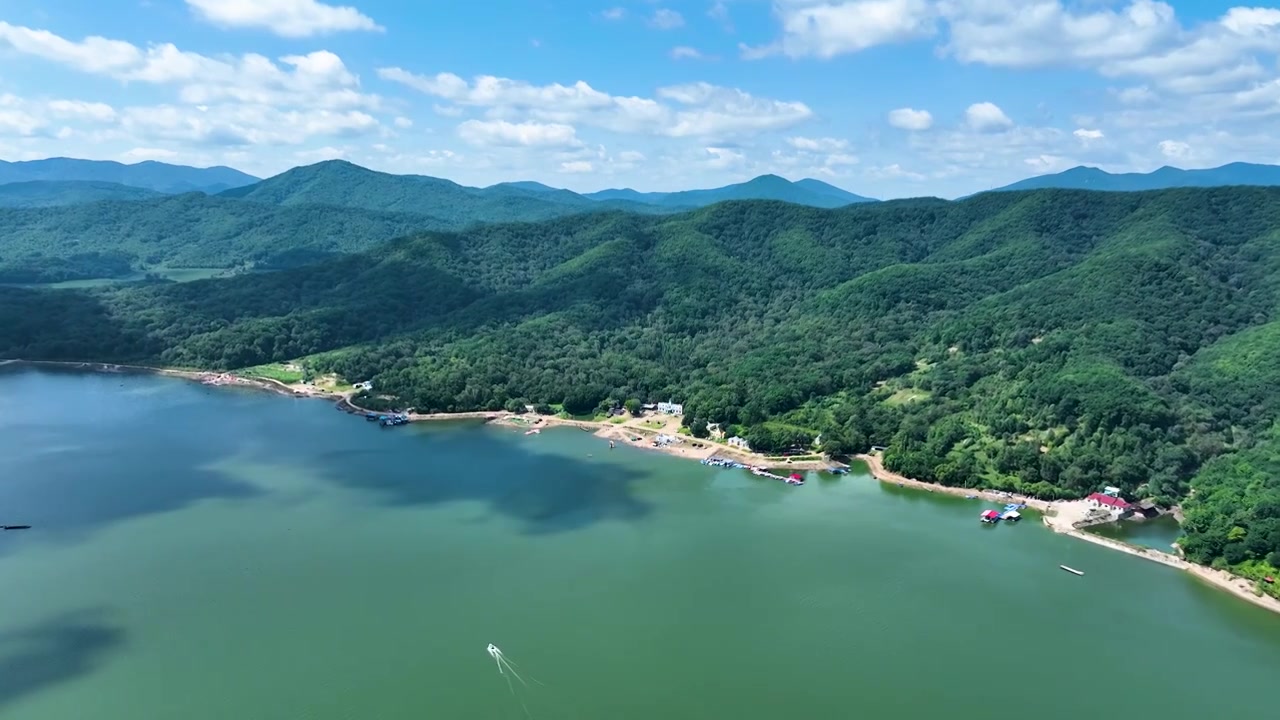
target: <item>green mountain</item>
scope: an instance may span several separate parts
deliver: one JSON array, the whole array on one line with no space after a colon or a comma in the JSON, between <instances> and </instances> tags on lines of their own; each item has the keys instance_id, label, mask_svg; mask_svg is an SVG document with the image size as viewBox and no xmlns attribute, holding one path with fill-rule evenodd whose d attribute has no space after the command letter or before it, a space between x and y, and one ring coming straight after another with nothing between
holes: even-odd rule
<instances>
[{"instance_id":1,"label":"green mountain","mask_svg":"<svg viewBox=\"0 0 1280 720\"><path fill-rule=\"evenodd\" d=\"M448 180L425 176L388 174L371 170L340 160L331 160L290 170L261 182L222 193L221 197L282 206L324 205L429 215L459 228L477 222L538 221L575 213L620 209L648 212L662 211L633 203L597 203L573 192L529 184L511 183L484 188L466 187Z\"/></svg>"},{"instance_id":2,"label":"green mountain","mask_svg":"<svg viewBox=\"0 0 1280 720\"><path fill-rule=\"evenodd\" d=\"M725 201L754 199L775 200L815 207L834 208L856 203L875 202L870 198L862 197L817 180L808 179L792 182L775 175L763 175L746 182L712 189L671 192L640 192L629 189L611 189L588 194L587 197L599 200L619 200L675 208L688 208L701 207Z\"/></svg>"},{"instance_id":3,"label":"green mountain","mask_svg":"<svg viewBox=\"0 0 1280 720\"><path fill-rule=\"evenodd\" d=\"M1187 518L1183 545L1190 557L1256 575L1280 568L1280 318L1280 188L1231 187L1118 194L1063 190L986 193L958 203L931 199L859 204L832 210L768 201L732 202L665 217L612 213L413 235L354 254L276 273L88 291L0 290L0 357L144 362L226 369L300 358L316 369L374 382L379 392L423 411L498 408L514 402L561 403L572 413L586 413L630 398L683 400L692 432L718 421L766 452L807 445L820 433L823 450L841 454L886 445L885 464L899 473L952 485L994 487L1051 498L1078 497L1112 484L1130 496L1182 502Z\"/></svg>"},{"instance_id":4,"label":"green mountain","mask_svg":"<svg viewBox=\"0 0 1280 720\"><path fill-rule=\"evenodd\" d=\"M0 283L46 283L72 280L127 277L156 266L204 268L279 268L305 263L335 254L360 251L393 238L424 229L450 227L445 223L423 215L377 212L321 206L275 207L191 193L136 201L108 201L59 207L0 209L0 226L6 229L0 241Z\"/></svg>"},{"instance_id":5,"label":"green mountain","mask_svg":"<svg viewBox=\"0 0 1280 720\"><path fill-rule=\"evenodd\" d=\"M1079 166L1059 173L1029 178L998 189L996 191L1011 191L1050 188L1081 189L1112 191L1140 191L1184 187L1261 186L1280 186L1280 166L1254 164L1238 162L1215 168L1187 170L1166 166L1149 173L1129 173L1113 174L1094 167Z\"/></svg>"},{"instance_id":6,"label":"green mountain","mask_svg":"<svg viewBox=\"0 0 1280 720\"><path fill-rule=\"evenodd\" d=\"M141 200L159 197L163 194L149 189L99 181L31 181L0 185L0 207L47 207L82 204L107 200Z\"/></svg>"},{"instance_id":7,"label":"green mountain","mask_svg":"<svg viewBox=\"0 0 1280 720\"><path fill-rule=\"evenodd\" d=\"M160 193L175 194L195 191L213 193L255 182L258 178L227 167L198 168L148 161L128 165L111 161L96 161L66 158L50 158L41 160L14 162L0 161L0 185L37 181L80 181L112 183L153 190Z\"/></svg>"}]
</instances>

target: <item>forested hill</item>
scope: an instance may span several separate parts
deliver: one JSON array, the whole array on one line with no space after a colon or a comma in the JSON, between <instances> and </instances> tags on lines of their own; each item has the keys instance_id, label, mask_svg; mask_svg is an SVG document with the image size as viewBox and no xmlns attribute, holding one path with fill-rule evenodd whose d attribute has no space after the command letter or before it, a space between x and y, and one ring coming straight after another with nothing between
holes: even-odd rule
<instances>
[{"instance_id":1,"label":"forested hill","mask_svg":"<svg viewBox=\"0 0 1280 720\"><path fill-rule=\"evenodd\" d=\"M667 217L616 213L421 235L389 243L366 253L283 272L185 284L84 292L0 291L0 357L150 362L230 368L310 356L313 366L375 385L423 411L498 408L513 399L560 404L576 413L628 398L683 400L690 423L723 422L761 449L775 450L820 436L825 449L839 454L885 444L887 466L909 475L956 485L1000 487L1050 497L1077 497L1111 483L1131 496L1186 500L1188 554L1197 559L1276 565L1280 557L1280 482L1276 481L1280 368L1280 188L1220 188L1121 194L1058 190L984 194L962 202L896 201L825 210L773 202L736 202Z\"/></svg>"},{"instance_id":2,"label":"forested hill","mask_svg":"<svg viewBox=\"0 0 1280 720\"><path fill-rule=\"evenodd\" d=\"M47 207L82 204L107 200L140 200L160 197L162 193L148 189L101 181L30 181L5 184L0 184L0 207Z\"/></svg>"},{"instance_id":3,"label":"forested hill","mask_svg":"<svg viewBox=\"0 0 1280 720\"><path fill-rule=\"evenodd\" d=\"M214 268L254 267L261 269L295 266L333 255L360 251L394 238L425 229L452 227L449 223L417 214L376 212L321 206L281 208L190 193L135 201L111 201L56 207L0 208L0 226L5 230L0 242L0 283L45 283L80 279L126 277L154 266Z\"/></svg>"},{"instance_id":4,"label":"forested hill","mask_svg":"<svg viewBox=\"0 0 1280 720\"><path fill-rule=\"evenodd\" d=\"M261 182L221 193L222 197L276 205L318 205L423 214L445 221L452 227L461 227L477 222L538 221L574 213L606 211L616 209L644 212L671 212L667 209L623 201L598 202L566 190L534 189L514 183L482 188L466 187L448 180L426 176L388 174L370 170L339 159L291 169Z\"/></svg>"}]
</instances>

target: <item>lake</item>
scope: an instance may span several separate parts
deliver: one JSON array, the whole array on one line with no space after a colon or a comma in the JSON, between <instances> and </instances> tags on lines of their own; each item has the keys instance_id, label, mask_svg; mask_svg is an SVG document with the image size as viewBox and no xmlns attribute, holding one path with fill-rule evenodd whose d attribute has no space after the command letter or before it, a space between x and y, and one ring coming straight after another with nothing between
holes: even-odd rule
<instances>
[{"instance_id":1,"label":"lake","mask_svg":"<svg viewBox=\"0 0 1280 720\"><path fill-rule=\"evenodd\" d=\"M879 484L864 475L816 475L799 488L604 441L572 428L525 436L518 430L463 423L425 423L390 430L335 411L328 403L148 376L65 373L9 368L0 371L0 522L35 527L0 535L0 718L126 720L521 718L641 719L888 718L912 720L1035 716L1040 719L1262 717L1276 713L1269 689L1280 671L1280 618L1163 566L1049 532L1036 524L981 526L982 503ZM521 678L502 673L485 648L499 645ZM1060 563L1083 569L1084 578L1061 572Z\"/></svg>"}]
</instances>

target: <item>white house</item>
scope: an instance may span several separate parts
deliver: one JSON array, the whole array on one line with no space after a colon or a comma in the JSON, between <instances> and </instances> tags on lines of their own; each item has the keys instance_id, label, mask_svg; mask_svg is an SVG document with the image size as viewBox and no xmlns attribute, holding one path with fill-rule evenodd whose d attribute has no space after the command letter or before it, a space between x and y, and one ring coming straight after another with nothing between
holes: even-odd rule
<instances>
[{"instance_id":1,"label":"white house","mask_svg":"<svg viewBox=\"0 0 1280 720\"><path fill-rule=\"evenodd\" d=\"M728 445L745 451L750 451L749 443L746 439L738 436L729 438L727 442Z\"/></svg>"},{"instance_id":2,"label":"white house","mask_svg":"<svg viewBox=\"0 0 1280 720\"><path fill-rule=\"evenodd\" d=\"M683 415L683 408L682 404L670 402L659 402L657 405L657 411L660 413L670 415Z\"/></svg>"},{"instance_id":3,"label":"white house","mask_svg":"<svg viewBox=\"0 0 1280 720\"><path fill-rule=\"evenodd\" d=\"M353 386L354 389L367 391L372 389L373 385L372 381L363 381L365 382L355 383Z\"/></svg>"}]
</instances>

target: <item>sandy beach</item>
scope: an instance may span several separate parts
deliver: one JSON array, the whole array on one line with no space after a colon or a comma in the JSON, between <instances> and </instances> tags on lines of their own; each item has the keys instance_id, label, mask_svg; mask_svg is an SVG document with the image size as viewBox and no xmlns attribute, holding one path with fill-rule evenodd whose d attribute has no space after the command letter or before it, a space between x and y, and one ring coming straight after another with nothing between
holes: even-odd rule
<instances>
[{"instance_id":1,"label":"sandy beach","mask_svg":"<svg viewBox=\"0 0 1280 720\"><path fill-rule=\"evenodd\" d=\"M1003 493L942 486L911 479L884 469L879 455L859 455L858 459L863 460L878 480L945 494L968 496L973 495L995 502L1020 501L1043 513L1044 525L1055 532L1185 571L1217 588L1228 592L1246 601L1280 614L1280 600L1270 596L1258 594L1254 581L1224 571L1193 563L1177 555L1148 548L1134 546L1077 529L1074 525L1085 518L1089 508L1085 501L1046 501Z\"/></svg>"}]
</instances>

